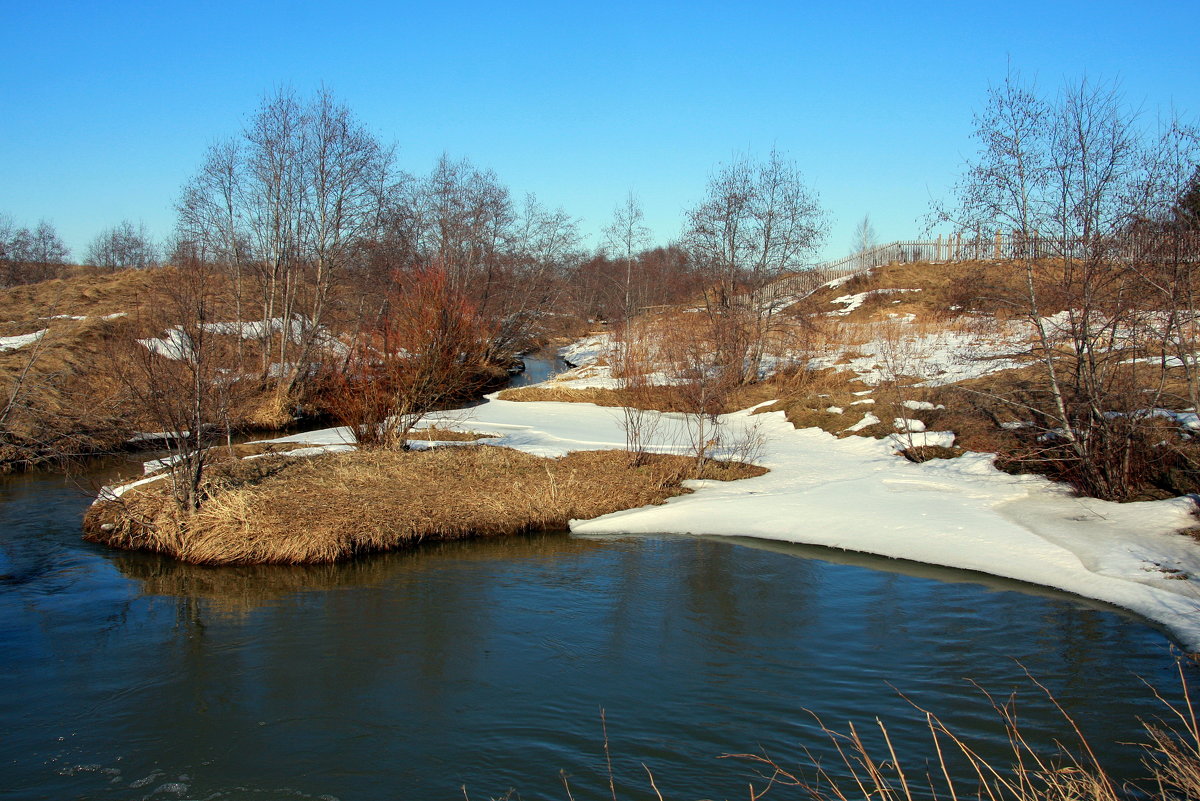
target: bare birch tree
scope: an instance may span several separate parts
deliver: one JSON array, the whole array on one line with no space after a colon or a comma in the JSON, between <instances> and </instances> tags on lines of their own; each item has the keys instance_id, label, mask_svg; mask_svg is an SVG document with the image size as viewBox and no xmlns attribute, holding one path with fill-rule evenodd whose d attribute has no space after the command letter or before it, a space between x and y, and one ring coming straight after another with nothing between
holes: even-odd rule
<instances>
[{"instance_id":1,"label":"bare birch tree","mask_svg":"<svg viewBox=\"0 0 1200 801\"><path fill-rule=\"evenodd\" d=\"M110 270L127 269L144 269L158 264L158 254L151 237L144 224L140 223L136 225L127 219L110 228L104 230L93 239L86 252L84 261L88 264Z\"/></svg>"},{"instance_id":2,"label":"bare birch tree","mask_svg":"<svg viewBox=\"0 0 1200 801\"><path fill-rule=\"evenodd\" d=\"M60 274L70 253L61 240L56 230L49 222L42 220L33 229L15 226L9 217L0 217L0 287L37 282L53 278Z\"/></svg>"},{"instance_id":3,"label":"bare birch tree","mask_svg":"<svg viewBox=\"0 0 1200 801\"><path fill-rule=\"evenodd\" d=\"M633 272L637 254L649 245L650 231L644 224L644 213L636 194L631 189L622 204L618 205L614 210L612 221L604 230L606 248L624 269L624 279L621 286L623 301L623 319L627 322L633 314L636 304Z\"/></svg>"},{"instance_id":4,"label":"bare birch tree","mask_svg":"<svg viewBox=\"0 0 1200 801\"><path fill-rule=\"evenodd\" d=\"M797 167L774 149L761 163L744 156L720 167L710 179L705 200L688 212L684 243L696 261L708 271L713 285L706 298L708 309L729 331L720 357L728 364L736 364L745 383L758 379L767 335L776 308L766 290L771 281L790 271L803 269L828 232L827 217L816 196L804 183Z\"/></svg>"},{"instance_id":5,"label":"bare birch tree","mask_svg":"<svg viewBox=\"0 0 1200 801\"><path fill-rule=\"evenodd\" d=\"M1064 475L1085 492L1122 500L1134 493L1140 463L1149 457L1138 431L1147 407L1157 405L1157 393L1134 392L1134 387L1156 384L1137 374L1146 370L1134 357L1148 317L1138 298L1137 256L1129 251L1130 234L1154 215L1163 187L1161 142L1150 136L1113 85L1080 80L1049 99L1014 74L989 90L987 105L974 121L979 152L969 163L952 205L938 214L968 232L1007 231L1014 241L1016 261L1025 281L1023 296L1007 298L1012 308L1028 321L1034 340L1032 351L1044 379L1040 393L1019 403L1039 419L1043 456L1058 462Z\"/></svg>"},{"instance_id":6,"label":"bare birch tree","mask_svg":"<svg viewBox=\"0 0 1200 801\"><path fill-rule=\"evenodd\" d=\"M364 254L364 245L377 239L384 223L385 197L392 187L392 150L382 145L327 89L305 102L290 91L281 90L265 98L238 142L224 142L210 149L199 173L188 183L178 204L181 236L199 245L203 255L224 265L233 272L238 318L242 317L243 282L248 276L257 291L261 370L264 378L274 372L283 398L294 396L309 374L312 358L322 341L332 288Z\"/></svg>"}]
</instances>

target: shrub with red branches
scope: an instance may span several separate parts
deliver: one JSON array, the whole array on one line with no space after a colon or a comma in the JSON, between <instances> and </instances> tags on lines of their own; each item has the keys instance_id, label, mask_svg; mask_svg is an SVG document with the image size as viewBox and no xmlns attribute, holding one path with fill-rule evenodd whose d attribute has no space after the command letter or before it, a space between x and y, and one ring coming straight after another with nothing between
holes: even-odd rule
<instances>
[{"instance_id":1,"label":"shrub with red branches","mask_svg":"<svg viewBox=\"0 0 1200 801\"><path fill-rule=\"evenodd\" d=\"M329 407L332 414L351 430L361 448L405 448L411 430L428 414L478 390L490 375L487 356L493 333L474 304L456 289L441 266L429 265L393 273L382 309L376 320L364 326L339 369L329 377Z\"/></svg>"}]
</instances>

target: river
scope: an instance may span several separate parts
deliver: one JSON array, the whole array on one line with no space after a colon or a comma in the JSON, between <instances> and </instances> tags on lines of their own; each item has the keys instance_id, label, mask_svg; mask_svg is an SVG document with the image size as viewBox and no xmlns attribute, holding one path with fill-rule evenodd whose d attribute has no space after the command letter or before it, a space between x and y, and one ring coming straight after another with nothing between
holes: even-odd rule
<instances>
[{"instance_id":1,"label":"river","mask_svg":"<svg viewBox=\"0 0 1200 801\"><path fill-rule=\"evenodd\" d=\"M800 767L805 749L828 755L811 713L837 727L884 718L911 773L923 774L927 736L909 701L928 707L993 756L1003 744L996 718L972 680L1001 698L1015 690L1026 734L1037 743L1068 735L1068 727L1026 678L1026 670L1055 692L1120 778L1141 775L1135 753L1115 743L1140 740L1137 716L1159 713L1146 682L1171 697L1180 694L1169 639L1141 620L1080 599L973 574L825 550L751 541L664 537L575 538L567 533L439 545L319 568L197 568L146 555L114 552L81 541L79 526L91 486L138 465L114 459L73 480L41 474L0 478L0 799L495 799L568 799L563 774L575 800L609 798L604 730L619 799L653 798L644 764L667 799L744 797L752 767L721 754L766 751L786 768ZM766 797L796 797L779 787Z\"/></svg>"}]
</instances>

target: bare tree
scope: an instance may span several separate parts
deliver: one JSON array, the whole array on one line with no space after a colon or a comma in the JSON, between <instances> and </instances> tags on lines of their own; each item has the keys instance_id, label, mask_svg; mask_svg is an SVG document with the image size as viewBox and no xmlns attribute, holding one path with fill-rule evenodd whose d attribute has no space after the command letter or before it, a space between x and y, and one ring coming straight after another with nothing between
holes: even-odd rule
<instances>
[{"instance_id":1,"label":"bare tree","mask_svg":"<svg viewBox=\"0 0 1200 801\"><path fill-rule=\"evenodd\" d=\"M625 435L626 449L631 455L631 463L635 466L645 463L650 445L661 422L661 416L649 410L655 408L656 373L665 367L664 356L668 351L660 347L660 337L657 330L659 321L648 315L634 320L626 320L614 333L611 353L613 373L618 380L623 396L621 425Z\"/></svg>"},{"instance_id":2,"label":"bare tree","mask_svg":"<svg viewBox=\"0 0 1200 801\"><path fill-rule=\"evenodd\" d=\"M418 209L419 229L418 252L426 262L441 264L459 291L469 292L479 300L482 310L486 313L493 300L497 285L501 283L502 256L507 238L512 234L517 215L509 192L493 171L477 169L466 159L455 161L443 153L428 178L416 185L413 205Z\"/></svg>"},{"instance_id":3,"label":"bare tree","mask_svg":"<svg viewBox=\"0 0 1200 801\"><path fill-rule=\"evenodd\" d=\"M240 330L246 318L246 294L244 279L252 253L248 238L245 216L246 210L242 201L242 160L237 140L228 140L210 146L199 172L186 185L176 207L178 215L177 235L181 242L193 244L201 261L214 264L232 278L234 323ZM237 349L237 370L242 371L245 356L242 337L238 338Z\"/></svg>"},{"instance_id":4,"label":"bare tree","mask_svg":"<svg viewBox=\"0 0 1200 801\"><path fill-rule=\"evenodd\" d=\"M1163 129L1147 170L1148 185L1143 188L1151 209L1146 219L1139 221L1131 233L1150 246L1140 248L1139 260L1134 263L1139 279L1147 285L1160 302L1157 312L1142 319L1159 337L1161 362L1183 374L1183 392L1174 391L1173 400L1194 409L1200 408L1200 287L1196 280L1195 262L1200 255L1200 131L1175 119Z\"/></svg>"},{"instance_id":5,"label":"bare tree","mask_svg":"<svg viewBox=\"0 0 1200 801\"><path fill-rule=\"evenodd\" d=\"M144 224L135 225L126 219L113 227L103 231L95 237L89 245L84 258L85 262L93 266L111 270L131 268L142 269L158 264L158 256L156 250Z\"/></svg>"},{"instance_id":6,"label":"bare tree","mask_svg":"<svg viewBox=\"0 0 1200 801\"><path fill-rule=\"evenodd\" d=\"M633 274L636 254L648 247L650 239L650 231L644 224L644 214L636 194L630 189L623 203L615 207L612 222L604 229L605 239L605 248L614 255L618 263L624 267L623 294L623 319L627 322L633 314L635 305Z\"/></svg>"},{"instance_id":7,"label":"bare tree","mask_svg":"<svg viewBox=\"0 0 1200 801\"><path fill-rule=\"evenodd\" d=\"M720 416L725 410L731 395L739 384L741 376L740 366L721 361L719 340L728 331L718 318L697 314L688 314L667 329L660 331L659 356L670 378L674 400L682 412L689 440L688 445L696 460L697 467L701 468L721 446L723 435Z\"/></svg>"},{"instance_id":8,"label":"bare tree","mask_svg":"<svg viewBox=\"0 0 1200 801\"><path fill-rule=\"evenodd\" d=\"M544 207L531 192L526 197L516 216L512 230L506 238L501 283L490 288L486 310L495 334L489 357L501 364L538 343L546 313L559 307L566 288L564 276L581 259L579 223L561 207L551 210Z\"/></svg>"},{"instance_id":9,"label":"bare tree","mask_svg":"<svg viewBox=\"0 0 1200 801\"><path fill-rule=\"evenodd\" d=\"M722 352L721 359L741 365L744 383L757 379L775 306L765 290L772 280L787 272L802 269L827 233L826 215L813 192L806 187L795 164L773 149L765 161L757 162L743 156L722 167L710 178L706 199L688 212L684 243L695 260L710 274L713 286L706 299L710 314L720 318L723 326L741 329L735 336L722 337L732 349Z\"/></svg>"},{"instance_id":10,"label":"bare tree","mask_svg":"<svg viewBox=\"0 0 1200 801\"><path fill-rule=\"evenodd\" d=\"M234 402L229 384L237 378L228 371L228 361L212 322L221 281L214 268L194 256L167 272L159 273L155 281L166 304L144 311L152 327L161 331L163 336L130 343L128 352L112 360L119 379L150 423L163 433L170 453L168 464L173 495L179 510L186 514L199 508L202 502L202 480L213 453L206 447L206 437L229 423L229 405Z\"/></svg>"},{"instance_id":11,"label":"bare tree","mask_svg":"<svg viewBox=\"0 0 1200 801\"><path fill-rule=\"evenodd\" d=\"M308 110L309 145L303 185L308 196L300 218L301 253L308 271L306 286L308 326L303 327L287 394L292 394L319 344L331 290L335 282L360 254L359 246L377 235L381 220L382 196L385 191L392 163L392 149L383 147L353 116L347 107L337 102L327 90L321 90Z\"/></svg>"},{"instance_id":12,"label":"bare tree","mask_svg":"<svg viewBox=\"0 0 1200 801\"><path fill-rule=\"evenodd\" d=\"M406 183L391 201L384 236L390 251L384 263L389 269L410 269L434 264L445 270L456 291L462 293L495 328L492 358L502 362L530 345L540 315L558 303L565 272L579 260L579 234L576 220L561 209L548 210L531 193L518 205L494 172L443 155L429 175Z\"/></svg>"},{"instance_id":13,"label":"bare tree","mask_svg":"<svg viewBox=\"0 0 1200 801\"><path fill-rule=\"evenodd\" d=\"M35 228L17 228L9 217L0 217L0 286L10 286L41 281L55 277L62 271L70 252L62 242L53 226L43 219Z\"/></svg>"},{"instance_id":14,"label":"bare tree","mask_svg":"<svg viewBox=\"0 0 1200 801\"><path fill-rule=\"evenodd\" d=\"M860 254L866 253L877 245L877 236L874 228L870 220L869 214L863 216L863 218L855 227L853 235L853 252Z\"/></svg>"},{"instance_id":15,"label":"bare tree","mask_svg":"<svg viewBox=\"0 0 1200 801\"><path fill-rule=\"evenodd\" d=\"M1162 388L1134 358L1149 315L1138 299L1137 261L1129 252L1130 234L1144 221L1155 217L1164 186L1161 141L1149 135L1113 85L1082 81L1065 87L1056 97L1047 98L1013 74L989 90L987 106L974 120L980 151L969 163L953 204L938 213L964 231L1010 230L1024 282L1023 294L1006 299L1029 323L1034 336L1032 352L1043 373L1042 389L1032 397L1011 400L1040 422L1039 458L1056 460L1065 475L1087 493L1118 499L1130 498L1149 450L1139 432L1146 408L1157 404ZM1135 390L1151 386L1150 394Z\"/></svg>"},{"instance_id":16,"label":"bare tree","mask_svg":"<svg viewBox=\"0 0 1200 801\"><path fill-rule=\"evenodd\" d=\"M364 330L349 358L330 378L333 414L350 430L360 447L405 448L413 428L429 413L477 388L485 378L491 331L472 303L457 290L445 270L429 267L395 274L384 313Z\"/></svg>"},{"instance_id":17,"label":"bare tree","mask_svg":"<svg viewBox=\"0 0 1200 801\"><path fill-rule=\"evenodd\" d=\"M242 315L243 282L248 279L257 291L262 376L277 375L283 399L299 393L302 382L309 377L312 358L324 341L323 330L333 289L347 273L361 268L366 260L367 244L380 239L387 196L392 186L392 150L382 144L326 89L307 102L285 89L265 98L238 142L226 142L211 148L199 173L188 183L178 204L181 237L198 244L202 257L217 262L233 272L239 322Z\"/></svg>"}]
</instances>

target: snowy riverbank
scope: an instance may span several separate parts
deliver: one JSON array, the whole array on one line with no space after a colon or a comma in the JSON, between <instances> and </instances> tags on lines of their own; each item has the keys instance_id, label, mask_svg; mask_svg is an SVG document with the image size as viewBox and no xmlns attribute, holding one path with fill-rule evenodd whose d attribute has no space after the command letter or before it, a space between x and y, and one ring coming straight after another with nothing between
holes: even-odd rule
<instances>
[{"instance_id":1,"label":"snowy riverbank","mask_svg":"<svg viewBox=\"0 0 1200 801\"><path fill-rule=\"evenodd\" d=\"M1193 502L1185 498L1148 503L1118 504L1074 497L1065 489L1037 476L1011 476L995 469L986 453L914 464L897 455L892 441L861 438L838 439L817 429L795 430L778 412L756 415L741 412L722 417L728 441L758 439L761 444L756 461L772 471L764 476L730 483L694 482L696 492L661 505L630 510L572 524L572 531L590 535L669 532L702 535L735 535L827 546L972 570L1060 589L1126 608L1165 626L1187 651L1200 652L1200 544L1175 532L1193 524ZM620 410L584 404L515 402L490 399L476 407L436 416L427 422L497 435L486 443L508 447L552 457L576 450L624 447ZM680 415L656 414L655 450L686 453L688 436ZM343 442L343 431L328 429L283 439L315 444Z\"/></svg>"}]
</instances>

